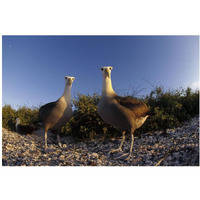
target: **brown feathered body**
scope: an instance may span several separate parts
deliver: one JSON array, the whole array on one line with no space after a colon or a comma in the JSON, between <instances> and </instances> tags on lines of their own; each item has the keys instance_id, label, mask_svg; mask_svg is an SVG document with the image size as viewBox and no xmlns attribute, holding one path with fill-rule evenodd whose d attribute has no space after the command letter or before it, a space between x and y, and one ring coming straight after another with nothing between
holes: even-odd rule
<instances>
[{"instance_id":1,"label":"brown feathered body","mask_svg":"<svg viewBox=\"0 0 200 200\"><path fill-rule=\"evenodd\" d=\"M59 134L62 127L66 125L67 122L71 119L73 112L72 113L71 100L71 90L72 84L75 78L74 77L66 76L65 79L65 88L63 94L57 101L48 103L42 106L39 110L39 119L37 123L43 126L44 127L45 145L45 152L47 152L47 146L48 148L47 141L47 133L50 129L52 133L57 134L57 138L59 146L61 147L60 137Z\"/></svg>"},{"instance_id":2,"label":"brown feathered body","mask_svg":"<svg viewBox=\"0 0 200 200\"><path fill-rule=\"evenodd\" d=\"M122 146L125 139L125 134L128 130L129 131L131 135L131 144L130 151L127 158L126 157L127 161L131 156L133 145L134 137L133 135L136 129L140 128L145 121L149 115L149 110L146 104L142 102L132 98L126 97L121 97L117 95L114 91L112 87L111 76L111 70L114 69L110 66L106 67L102 67L101 69L103 77L103 80L102 95L98 105L98 112L101 118L107 123L115 127L119 130L122 131L122 141L118 149L114 149L110 151L110 153L119 152L117 151L122 151ZM117 158L121 158L125 155L122 155Z\"/></svg>"},{"instance_id":3,"label":"brown feathered body","mask_svg":"<svg viewBox=\"0 0 200 200\"><path fill-rule=\"evenodd\" d=\"M29 125L23 125L20 124L16 125L16 132L23 134L31 134L35 131L38 130L34 127Z\"/></svg>"},{"instance_id":4,"label":"brown feathered body","mask_svg":"<svg viewBox=\"0 0 200 200\"><path fill-rule=\"evenodd\" d=\"M122 131L129 131L132 129L138 129L144 122L148 116L149 114L149 110L146 104L142 102L132 98L125 97L121 97L115 94L108 96L102 96L99 102L98 107L98 112L102 119L107 123L113 126Z\"/></svg>"},{"instance_id":5,"label":"brown feathered body","mask_svg":"<svg viewBox=\"0 0 200 200\"><path fill-rule=\"evenodd\" d=\"M49 103L45 105L40 108L39 113L40 121L42 121L45 129L46 130L51 129L49 130L56 131L60 131L61 128L69 121L72 116L72 108L69 102L66 101L64 97L62 97L57 100L57 101Z\"/></svg>"}]
</instances>

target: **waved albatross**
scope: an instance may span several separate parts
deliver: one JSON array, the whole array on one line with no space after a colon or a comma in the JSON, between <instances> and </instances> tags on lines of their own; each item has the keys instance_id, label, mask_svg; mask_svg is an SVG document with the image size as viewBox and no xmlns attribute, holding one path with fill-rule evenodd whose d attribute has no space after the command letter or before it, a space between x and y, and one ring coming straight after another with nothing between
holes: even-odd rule
<instances>
[{"instance_id":1,"label":"waved albatross","mask_svg":"<svg viewBox=\"0 0 200 200\"><path fill-rule=\"evenodd\" d=\"M71 90L72 84L75 78L69 76L65 76L65 86L64 91L62 95L57 101L46 104L42 106L39 110L39 122L43 122L45 141L45 152L47 152L48 145L47 144L47 133L49 129L54 134L58 133L57 134L57 138L59 147L62 148L62 146L60 141L60 137L59 133L62 127L71 119L73 112L72 113L71 100Z\"/></svg>"},{"instance_id":2,"label":"waved albatross","mask_svg":"<svg viewBox=\"0 0 200 200\"><path fill-rule=\"evenodd\" d=\"M125 134L128 130L131 134L131 145L129 154L124 154L116 158L117 159L124 158L127 160L131 157L133 145L134 137L133 135L135 130L142 126L142 125L145 121L149 115L149 110L146 104L140 101L131 98L118 96L114 91L112 87L111 76L111 70L114 68L110 66L108 67L102 67L101 69L103 77L103 82L102 95L98 105L98 112L101 118L107 123L115 127L119 130L122 131L122 140L120 145L118 149L114 149L110 151L110 153L119 152L117 151L122 151L122 146L125 139Z\"/></svg>"},{"instance_id":3,"label":"waved albatross","mask_svg":"<svg viewBox=\"0 0 200 200\"><path fill-rule=\"evenodd\" d=\"M16 130L17 133L26 134L31 134L36 130L38 130L36 128L30 125L21 125L20 120L19 118L16 118L16 122L15 126Z\"/></svg>"}]
</instances>

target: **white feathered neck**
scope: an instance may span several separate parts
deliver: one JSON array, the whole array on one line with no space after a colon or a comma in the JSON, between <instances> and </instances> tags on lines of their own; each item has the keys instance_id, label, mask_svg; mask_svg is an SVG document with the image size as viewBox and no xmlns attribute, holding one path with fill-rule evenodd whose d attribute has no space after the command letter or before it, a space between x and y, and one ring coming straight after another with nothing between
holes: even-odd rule
<instances>
[{"instance_id":1,"label":"white feathered neck","mask_svg":"<svg viewBox=\"0 0 200 200\"><path fill-rule=\"evenodd\" d=\"M72 85L65 84L64 92L63 93L61 97L62 98L68 103L69 103L70 106L71 104L71 91Z\"/></svg>"},{"instance_id":2,"label":"white feathered neck","mask_svg":"<svg viewBox=\"0 0 200 200\"><path fill-rule=\"evenodd\" d=\"M111 75L110 77L104 76L103 79L103 85L102 92L102 96L106 96L109 97L114 95L115 93L112 87Z\"/></svg>"}]
</instances>

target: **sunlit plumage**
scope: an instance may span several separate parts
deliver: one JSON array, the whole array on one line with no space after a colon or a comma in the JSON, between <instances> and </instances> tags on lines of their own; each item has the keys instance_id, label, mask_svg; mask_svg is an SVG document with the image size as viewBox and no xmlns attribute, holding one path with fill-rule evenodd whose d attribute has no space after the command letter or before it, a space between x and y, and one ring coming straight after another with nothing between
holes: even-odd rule
<instances>
[{"instance_id":1,"label":"sunlit plumage","mask_svg":"<svg viewBox=\"0 0 200 200\"><path fill-rule=\"evenodd\" d=\"M73 77L66 76L65 79L65 88L63 94L57 101L46 104L42 106L39 110L39 122L42 122L43 128L44 126L45 142L45 151L47 151L47 134L48 130L51 130L51 132L57 134L57 138L59 146L60 147L62 148L60 141L60 138L59 133L62 127L69 121L72 116L71 97L71 90L72 84L75 78Z\"/></svg>"},{"instance_id":2,"label":"sunlit plumage","mask_svg":"<svg viewBox=\"0 0 200 200\"><path fill-rule=\"evenodd\" d=\"M118 149L111 150L110 153L119 152L117 151L122 151L122 147L125 137L125 132L128 131L131 133L131 144L130 151L127 157L123 155L117 158L122 158L126 157L127 160L131 157L133 145L134 137L133 135L135 130L141 127L149 115L149 110L146 104L138 100L126 97L121 97L117 95L114 91L112 87L111 77L111 73L112 67L102 67L101 69L103 77L103 82L102 95L98 105L98 112L102 119L107 123L115 127L123 133L122 141Z\"/></svg>"}]
</instances>

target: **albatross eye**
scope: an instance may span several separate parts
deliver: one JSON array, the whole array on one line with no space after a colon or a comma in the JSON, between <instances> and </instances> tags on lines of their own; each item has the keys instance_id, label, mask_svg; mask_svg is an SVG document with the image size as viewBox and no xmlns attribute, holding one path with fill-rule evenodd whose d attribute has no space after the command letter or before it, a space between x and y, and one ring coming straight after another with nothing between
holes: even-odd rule
<instances>
[{"instance_id":1,"label":"albatross eye","mask_svg":"<svg viewBox=\"0 0 200 200\"><path fill-rule=\"evenodd\" d=\"M112 70L111 66L109 69Z\"/></svg>"},{"instance_id":2,"label":"albatross eye","mask_svg":"<svg viewBox=\"0 0 200 200\"><path fill-rule=\"evenodd\" d=\"M101 68L101 71L103 71L103 68Z\"/></svg>"}]
</instances>

